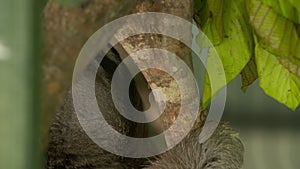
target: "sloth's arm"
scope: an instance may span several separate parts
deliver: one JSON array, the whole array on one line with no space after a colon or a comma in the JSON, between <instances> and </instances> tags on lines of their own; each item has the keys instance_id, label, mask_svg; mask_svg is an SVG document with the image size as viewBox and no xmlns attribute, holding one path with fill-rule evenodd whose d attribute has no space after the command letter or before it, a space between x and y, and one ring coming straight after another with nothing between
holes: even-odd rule
<instances>
[{"instance_id":1,"label":"sloth's arm","mask_svg":"<svg viewBox=\"0 0 300 169\"><path fill-rule=\"evenodd\" d=\"M243 160L243 153L244 149L242 144L236 132L232 128L227 125L222 123L218 127L212 136L203 144L199 144L199 137L201 130L199 127L191 131L187 137L179 144L169 151L155 158L155 160L150 162L150 164L147 169L197 169L238 169L242 168Z\"/></svg>"}]
</instances>

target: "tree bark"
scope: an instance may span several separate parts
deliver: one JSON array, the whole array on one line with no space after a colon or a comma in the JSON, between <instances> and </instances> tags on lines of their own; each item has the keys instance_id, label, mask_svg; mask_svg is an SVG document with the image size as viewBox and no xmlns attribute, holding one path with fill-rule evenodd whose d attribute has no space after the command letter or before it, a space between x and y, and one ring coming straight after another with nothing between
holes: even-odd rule
<instances>
[{"instance_id":1,"label":"tree bark","mask_svg":"<svg viewBox=\"0 0 300 169\"><path fill-rule=\"evenodd\" d=\"M150 124L151 129L145 129L148 131L144 131L146 136L150 136L154 133L159 133L169 128L174 122L178 116L181 105L180 92L177 82L168 74L157 69L149 69L142 71L142 76L136 77L135 80L138 81L137 85L137 89L140 94L144 107L145 108L149 107L148 96L151 90L159 89L167 96L167 104L163 114L159 119ZM128 55L144 49L154 48L163 49L175 54L183 60L188 65L191 70L193 70L191 54L191 50L180 41L165 36L154 34L143 34L127 38L123 41L121 41L119 46L116 46L117 50L121 53L121 57L125 58ZM175 15L192 22L193 14L193 1L189 0L176 1L172 0L158 0L154 1L146 0L139 4L138 4L134 10L135 13L144 12L160 12ZM180 81L187 86L191 86L193 82L186 74L188 72L180 72L180 67L176 67L169 59L162 59L156 60L150 57L145 56L144 60L136 59L133 61L138 65L143 64L140 62L148 62L153 63L160 67L159 65L166 65L174 67L174 73L180 74ZM181 23L172 23L166 19L156 18L157 25L174 25L178 31L178 36L191 43L192 28L187 25L178 25ZM126 25L128 27L122 27L116 32L121 33L115 35L117 39L121 39L120 34L124 31L135 31L139 30L140 25L128 22ZM155 100L159 103L162 97L159 93L154 93ZM186 99L192 101L195 97L195 93L189 93ZM173 132L175 138L184 131L177 130ZM165 140L166 144L172 141L172 136L169 139ZM184 112L187 116L188 116L188 112ZM200 120L198 120L198 125L200 124ZM146 82L144 82L143 77ZM200 115L201 110L199 112Z\"/></svg>"},{"instance_id":2,"label":"tree bark","mask_svg":"<svg viewBox=\"0 0 300 169\"><path fill-rule=\"evenodd\" d=\"M97 30L107 23L117 18L128 14L135 5L136 0L101 0L83 1L79 4L75 4L70 6L66 6L52 0L50 0L46 6L44 12L43 23L44 49L43 82L42 92L43 94L43 112L46 116L43 121L47 130L51 123L55 113L61 105L64 98L71 85L74 65L81 49L89 37ZM112 36L117 29L116 30L112 30L107 37ZM103 39L104 43L109 39ZM92 60L87 60L87 65L90 61Z\"/></svg>"}]
</instances>

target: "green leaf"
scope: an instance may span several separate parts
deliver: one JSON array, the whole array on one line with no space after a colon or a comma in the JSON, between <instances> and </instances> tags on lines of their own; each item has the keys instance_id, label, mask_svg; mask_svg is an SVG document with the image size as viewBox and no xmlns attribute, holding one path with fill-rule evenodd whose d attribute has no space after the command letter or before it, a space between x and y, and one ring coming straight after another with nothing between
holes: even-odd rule
<instances>
[{"instance_id":1,"label":"green leaf","mask_svg":"<svg viewBox=\"0 0 300 169\"><path fill-rule=\"evenodd\" d=\"M296 65L289 60L285 58L280 57L279 59L278 57L279 63L280 61L280 64L288 70L289 70L289 72L294 74L295 75L299 78L300 78L300 67Z\"/></svg>"},{"instance_id":2,"label":"green leaf","mask_svg":"<svg viewBox=\"0 0 300 169\"><path fill-rule=\"evenodd\" d=\"M208 50L208 54L206 72L204 83L204 87L202 105L205 109L210 102L213 97L217 94L219 90L227 84L226 79L225 71L222 62L219 57L215 49L216 48L211 48Z\"/></svg>"},{"instance_id":3,"label":"green leaf","mask_svg":"<svg viewBox=\"0 0 300 169\"><path fill-rule=\"evenodd\" d=\"M226 78L226 83L228 83L238 75L243 69L250 59L253 54L253 41L252 32L248 23L247 15L245 5L243 0L228 0L223 2L223 15L218 16L223 16L224 38L220 44L215 46L216 51L217 51L222 62L225 70ZM210 77L206 74L204 86L204 92L202 102L204 108L208 105L210 101L217 91L226 85L222 83L216 86L215 91L211 91L211 84L208 78L216 78L214 77ZM214 59L210 59L211 57L210 52L207 61L207 68L212 67L215 65ZM209 25L204 25L204 27L212 27L213 22L207 22L204 24L211 24ZM221 24L216 27L216 29L223 29ZM210 30L205 29L204 32L205 33Z\"/></svg>"},{"instance_id":4,"label":"green leaf","mask_svg":"<svg viewBox=\"0 0 300 169\"><path fill-rule=\"evenodd\" d=\"M261 0L248 0L247 5L251 24L256 33L259 38L261 45L265 48L270 52L277 56L284 57L292 62L300 67L300 42L299 35L297 31L299 31L298 25L278 14L270 7L262 3Z\"/></svg>"},{"instance_id":5,"label":"green leaf","mask_svg":"<svg viewBox=\"0 0 300 169\"><path fill-rule=\"evenodd\" d=\"M262 0L262 1L264 4L269 6L275 11L279 14L290 20L299 24L300 22L300 1L298 0Z\"/></svg>"},{"instance_id":6,"label":"green leaf","mask_svg":"<svg viewBox=\"0 0 300 169\"><path fill-rule=\"evenodd\" d=\"M257 68L255 61L255 57L251 57L250 61L247 64L241 73L242 79L242 85L241 89L245 92L247 90L248 86L252 84L258 77Z\"/></svg>"},{"instance_id":7,"label":"green leaf","mask_svg":"<svg viewBox=\"0 0 300 169\"><path fill-rule=\"evenodd\" d=\"M201 8L197 10L195 15L196 15L195 19L198 24L202 29L202 30L211 41L213 45L217 45L221 43L223 39L224 35L223 12L223 0L208 0L204 2L198 7Z\"/></svg>"},{"instance_id":8,"label":"green leaf","mask_svg":"<svg viewBox=\"0 0 300 169\"><path fill-rule=\"evenodd\" d=\"M264 91L268 95L276 99L276 100L294 110L296 109L300 102L300 78L292 73L280 63L280 57L277 57L264 49L258 44L255 49L256 58L256 62L258 70L258 74L260 79L260 86Z\"/></svg>"}]
</instances>

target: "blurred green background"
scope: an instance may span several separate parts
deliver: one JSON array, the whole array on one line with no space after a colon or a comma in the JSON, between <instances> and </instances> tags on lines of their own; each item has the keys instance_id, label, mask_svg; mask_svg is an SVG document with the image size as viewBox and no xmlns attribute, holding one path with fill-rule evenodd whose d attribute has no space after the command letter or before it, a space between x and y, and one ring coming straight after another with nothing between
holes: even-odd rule
<instances>
[{"instance_id":1,"label":"blurred green background","mask_svg":"<svg viewBox=\"0 0 300 169\"><path fill-rule=\"evenodd\" d=\"M39 168L42 161L41 155L38 151L39 143L39 129L38 120L40 116L39 111L39 97L38 93L39 87L39 78L41 54L40 56L39 24L42 7L46 2L39 0L0 0L0 139L0 169L32 169Z\"/></svg>"},{"instance_id":2,"label":"blurred green background","mask_svg":"<svg viewBox=\"0 0 300 169\"><path fill-rule=\"evenodd\" d=\"M300 154L300 107L294 112L265 94L259 86L259 80L252 84L244 94L240 89L242 83L239 77L228 85L228 93L226 103L225 111L223 115L223 120L229 122L235 129L239 131L241 139L245 147L245 158L244 169L300 169L300 162L299 158Z\"/></svg>"}]
</instances>

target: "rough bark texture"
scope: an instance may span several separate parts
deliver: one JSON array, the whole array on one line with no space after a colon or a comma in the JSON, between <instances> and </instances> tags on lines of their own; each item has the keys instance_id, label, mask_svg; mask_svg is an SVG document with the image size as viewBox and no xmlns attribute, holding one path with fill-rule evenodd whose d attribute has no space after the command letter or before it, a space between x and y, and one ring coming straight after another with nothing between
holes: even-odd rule
<instances>
[{"instance_id":1,"label":"rough bark texture","mask_svg":"<svg viewBox=\"0 0 300 169\"><path fill-rule=\"evenodd\" d=\"M160 89L167 97L166 109L159 119L152 123L152 128L157 131L145 131L149 137L153 132L161 132L167 129L173 124L177 117L181 106L180 92L176 81L172 77L172 76L158 69L149 69L141 72L148 85L143 87L138 87L137 89L140 94L144 107L148 107L147 101L148 99L148 94L144 94L154 89ZM179 56L193 71L190 49L179 41L165 36L153 34L143 34L141 35L137 35L126 39L120 42L121 48L119 47L121 53L125 53L123 57L143 49L155 48L164 49ZM178 16L191 22L193 15L193 1L189 0L174 1L174 0L146 0L136 6L133 12L162 12ZM180 75L180 80L187 86L192 86L193 81L187 76L186 72L182 71L180 67L176 67L169 59L154 59L146 56L143 60L139 59L133 60L138 65L142 62L146 61L159 65L164 65L173 66L175 75L175 73ZM161 18L156 18L157 25L174 25L178 31L179 37L188 41L191 40L192 28L185 25L179 25L179 23L175 23ZM121 27L118 32L129 30L133 31L138 30L140 25L133 23L132 24L128 21L127 27ZM189 92L189 88L185 88L188 93L186 96L191 105L195 97L195 93ZM155 100L159 103L162 97L160 94L154 94ZM172 131L176 137L184 132L177 129L176 131ZM171 136L170 140L166 139L166 144L173 141ZM189 112L184 112L186 117L189 118ZM115 35L117 39L122 38ZM126 52L122 52L123 49ZM144 90L150 90L147 92ZM200 115L201 110L199 112ZM199 123L198 119L197 123Z\"/></svg>"}]
</instances>

